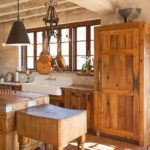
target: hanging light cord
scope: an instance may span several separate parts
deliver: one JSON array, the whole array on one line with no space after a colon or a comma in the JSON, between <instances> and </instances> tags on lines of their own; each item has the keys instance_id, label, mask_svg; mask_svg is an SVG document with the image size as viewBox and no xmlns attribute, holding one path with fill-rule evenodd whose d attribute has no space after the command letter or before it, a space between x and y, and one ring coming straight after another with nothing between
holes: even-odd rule
<instances>
[{"instance_id":1,"label":"hanging light cord","mask_svg":"<svg viewBox=\"0 0 150 150\"><path fill-rule=\"evenodd\" d=\"M19 0L17 0L17 9L18 7L17 14L17 19L19 22Z\"/></svg>"}]
</instances>

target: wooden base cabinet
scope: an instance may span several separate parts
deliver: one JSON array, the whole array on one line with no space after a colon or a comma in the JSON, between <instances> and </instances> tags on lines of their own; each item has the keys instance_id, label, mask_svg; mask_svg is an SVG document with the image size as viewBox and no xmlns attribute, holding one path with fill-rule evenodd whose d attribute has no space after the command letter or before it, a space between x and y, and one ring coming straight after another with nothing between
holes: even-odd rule
<instances>
[{"instance_id":1,"label":"wooden base cabinet","mask_svg":"<svg viewBox=\"0 0 150 150\"><path fill-rule=\"evenodd\" d=\"M60 107L64 107L64 102L62 98L62 96L49 95L50 103L50 104L55 105Z\"/></svg>"},{"instance_id":2,"label":"wooden base cabinet","mask_svg":"<svg viewBox=\"0 0 150 150\"><path fill-rule=\"evenodd\" d=\"M70 87L66 87L62 88L62 97L64 101L64 106L65 108L76 109L83 110L87 110L87 123L88 131L94 132L93 131L93 101L94 97L93 92L93 88L85 86L68 86Z\"/></svg>"},{"instance_id":3,"label":"wooden base cabinet","mask_svg":"<svg viewBox=\"0 0 150 150\"><path fill-rule=\"evenodd\" d=\"M94 126L99 133L107 135L121 138L139 143L141 145L145 145L150 144L150 25L144 23L136 22L138 23L132 23L111 25L96 27L95 30L95 61L94 68L95 73L94 80L95 84L94 85L95 90L94 95Z\"/></svg>"}]
</instances>

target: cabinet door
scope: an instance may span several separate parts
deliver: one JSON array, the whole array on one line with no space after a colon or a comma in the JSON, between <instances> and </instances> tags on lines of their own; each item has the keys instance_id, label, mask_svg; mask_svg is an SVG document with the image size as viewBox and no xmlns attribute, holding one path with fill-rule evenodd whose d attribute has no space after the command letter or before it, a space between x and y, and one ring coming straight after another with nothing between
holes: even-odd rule
<instances>
[{"instance_id":1,"label":"cabinet door","mask_svg":"<svg viewBox=\"0 0 150 150\"><path fill-rule=\"evenodd\" d=\"M70 94L69 106L70 104L69 108L73 109L77 109L86 110L86 101L85 94L78 92L74 91L70 91L69 96Z\"/></svg>"},{"instance_id":2,"label":"cabinet door","mask_svg":"<svg viewBox=\"0 0 150 150\"><path fill-rule=\"evenodd\" d=\"M104 31L101 32L101 55L100 59L101 63L101 85L99 101L100 101L100 118L99 123L101 133L110 134L116 136L123 137L135 140L138 140L139 130L139 90L139 29L122 29L124 30Z\"/></svg>"},{"instance_id":3,"label":"cabinet door","mask_svg":"<svg viewBox=\"0 0 150 150\"><path fill-rule=\"evenodd\" d=\"M62 97L64 97L65 103L65 108L75 109L82 110L87 110L87 123L88 129L94 130L93 129L93 93L79 91L77 90L66 90L62 93L66 94Z\"/></svg>"}]
</instances>

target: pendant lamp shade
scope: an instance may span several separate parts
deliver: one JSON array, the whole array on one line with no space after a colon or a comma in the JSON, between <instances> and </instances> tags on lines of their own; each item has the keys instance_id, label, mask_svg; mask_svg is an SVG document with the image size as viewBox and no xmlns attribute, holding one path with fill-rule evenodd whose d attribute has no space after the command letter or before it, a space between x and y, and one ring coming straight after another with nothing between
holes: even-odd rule
<instances>
[{"instance_id":1,"label":"pendant lamp shade","mask_svg":"<svg viewBox=\"0 0 150 150\"><path fill-rule=\"evenodd\" d=\"M10 32L8 38L6 42L7 45L15 45L13 46L22 45L26 45L30 44L30 42L24 26L23 22L18 20L14 22Z\"/></svg>"},{"instance_id":2,"label":"pendant lamp shade","mask_svg":"<svg viewBox=\"0 0 150 150\"><path fill-rule=\"evenodd\" d=\"M25 27L22 21L19 20L19 0L17 0L18 7L17 16L17 21L14 22L10 31L8 38L6 42L6 45L16 46L23 45L21 46L25 45L29 45L30 43Z\"/></svg>"}]
</instances>

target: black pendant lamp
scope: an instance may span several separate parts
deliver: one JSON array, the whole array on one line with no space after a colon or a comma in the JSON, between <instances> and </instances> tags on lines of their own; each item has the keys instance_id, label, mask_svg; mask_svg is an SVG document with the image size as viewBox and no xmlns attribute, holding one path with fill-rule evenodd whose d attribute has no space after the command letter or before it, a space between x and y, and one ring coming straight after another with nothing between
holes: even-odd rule
<instances>
[{"instance_id":1,"label":"black pendant lamp","mask_svg":"<svg viewBox=\"0 0 150 150\"><path fill-rule=\"evenodd\" d=\"M17 46L21 45L21 46L25 45L29 45L30 43L25 27L22 21L19 20L19 0L17 0L18 7L17 16L17 21L14 22L10 32L8 38L6 42L6 45Z\"/></svg>"}]
</instances>

